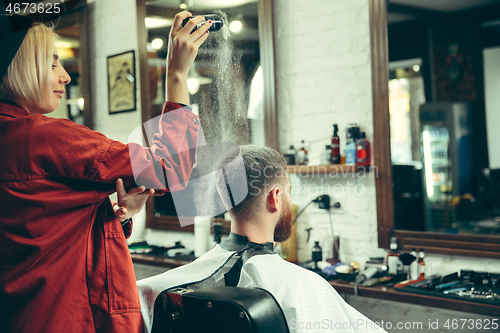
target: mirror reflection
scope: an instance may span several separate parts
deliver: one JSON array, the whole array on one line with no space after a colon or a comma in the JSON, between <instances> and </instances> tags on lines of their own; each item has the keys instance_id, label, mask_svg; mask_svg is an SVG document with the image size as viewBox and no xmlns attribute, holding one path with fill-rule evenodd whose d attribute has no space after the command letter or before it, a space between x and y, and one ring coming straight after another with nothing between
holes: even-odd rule
<instances>
[{"instance_id":1,"label":"mirror reflection","mask_svg":"<svg viewBox=\"0 0 500 333\"><path fill-rule=\"evenodd\" d=\"M194 15L215 14L224 19L225 25L219 32L211 32L206 42L201 46L196 60L190 71L188 86L190 93L190 101L195 110L199 110L200 116L203 121L203 128L207 141L223 141L241 144L255 143L264 144L262 103L258 101L262 98L262 82L259 86L259 60L258 19L257 1L253 1L242 5L224 8L220 10L201 4L186 8ZM165 95L164 77L166 69L165 57L168 46L168 37L173 18L180 10L178 1L159 0L146 3L146 25L148 42L149 98L157 113L161 111ZM229 122L234 126L226 126Z\"/></svg>"},{"instance_id":2,"label":"mirror reflection","mask_svg":"<svg viewBox=\"0 0 500 333\"><path fill-rule=\"evenodd\" d=\"M395 229L406 230L442 232L458 234L500 234L500 164L496 144L500 120L498 113L500 102L498 95L500 59L500 14L488 11L486 7L471 3L462 8L449 7L448 13L432 5L425 6L417 1L395 1L388 7L389 63L390 74L389 89L389 98L395 218ZM425 15L417 10L411 8L425 9Z\"/></svg>"},{"instance_id":3,"label":"mirror reflection","mask_svg":"<svg viewBox=\"0 0 500 333\"><path fill-rule=\"evenodd\" d=\"M175 15L183 9L190 11L194 16L199 15L214 14L224 19L224 26L220 31L211 32L207 40L201 47L189 74L188 85L191 105L195 113L199 113L206 142L232 142L240 145L247 144L265 145L263 99L263 81L260 60L258 21L258 1L233 1L230 7L220 7L220 2L211 6L209 2L184 3L185 8L179 8L179 1L159 0L145 3L146 18L144 23L147 31L147 55L149 82L149 90L144 96L148 96L151 104L151 118L160 115L165 98L166 53L168 48L168 37ZM177 215L174 210L167 207L173 207L171 196L167 194L162 197L154 197L154 213L156 217Z\"/></svg>"},{"instance_id":4,"label":"mirror reflection","mask_svg":"<svg viewBox=\"0 0 500 333\"><path fill-rule=\"evenodd\" d=\"M83 114L85 101L82 94L81 83L81 69L80 24L73 24L72 25L56 28L55 31L60 37L56 42L56 46L59 54L61 64L71 77L71 81L66 87L66 91L62 98L59 107L49 116L56 118L64 118L69 119L79 124L84 125L84 118Z\"/></svg>"}]
</instances>

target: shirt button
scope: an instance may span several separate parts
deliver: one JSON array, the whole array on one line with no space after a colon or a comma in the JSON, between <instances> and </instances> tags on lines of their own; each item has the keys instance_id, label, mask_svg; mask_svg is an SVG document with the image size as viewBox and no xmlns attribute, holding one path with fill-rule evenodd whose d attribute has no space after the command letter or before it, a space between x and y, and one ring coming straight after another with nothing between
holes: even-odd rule
<instances>
[{"instance_id":1,"label":"shirt button","mask_svg":"<svg viewBox=\"0 0 500 333\"><path fill-rule=\"evenodd\" d=\"M199 120L196 116L193 120L195 124L198 124L199 122Z\"/></svg>"}]
</instances>

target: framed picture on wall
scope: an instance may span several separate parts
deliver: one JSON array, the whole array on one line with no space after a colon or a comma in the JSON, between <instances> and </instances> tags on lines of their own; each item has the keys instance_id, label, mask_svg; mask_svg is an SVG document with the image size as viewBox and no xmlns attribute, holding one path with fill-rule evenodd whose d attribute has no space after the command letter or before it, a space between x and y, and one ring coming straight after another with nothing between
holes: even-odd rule
<instances>
[{"instance_id":1,"label":"framed picture on wall","mask_svg":"<svg viewBox=\"0 0 500 333\"><path fill-rule=\"evenodd\" d=\"M110 56L107 59L108 81L108 89L109 113L111 114L136 110L136 93L135 54L133 50L123 53Z\"/></svg>"}]
</instances>

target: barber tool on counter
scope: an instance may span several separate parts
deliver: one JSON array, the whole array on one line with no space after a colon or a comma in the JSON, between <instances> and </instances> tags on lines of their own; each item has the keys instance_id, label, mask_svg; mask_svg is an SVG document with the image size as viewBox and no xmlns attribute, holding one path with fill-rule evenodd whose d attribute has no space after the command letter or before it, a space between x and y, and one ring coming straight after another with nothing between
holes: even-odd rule
<instances>
[{"instance_id":1,"label":"barber tool on counter","mask_svg":"<svg viewBox=\"0 0 500 333\"><path fill-rule=\"evenodd\" d=\"M412 280L410 266L411 268L411 264L417 260L417 257L411 254L407 253L404 253L400 255L399 258L403 265L403 273L405 273L407 277L408 280Z\"/></svg>"},{"instance_id":2,"label":"barber tool on counter","mask_svg":"<svg viewBox=\"0 0 500 333\"><path fill-rule=\"evenodd\" d=\"M395 285L396 290L407 292L459 299L466 299L483 303L487 303L500 305L500 286L499 279L500 273L479 272L475 272L471 270L461 270L460 275L456 272L444 276L438 275L434 275L427 278L420 278L410 284L401 286Z\"/></svg>"},{"instance_id":3,"label":"barber tool on counter","mask_svg":"<svg viewBox=\"0 0 500 333\"><path fill-rule=\"evenodd\" d=\"M419 254L418 262L419 268L419 278L421 279L425 278L425 273L424 250L425 249L421 248Z\"/></svg>"},{"instance_id":4,"label":"barber tool on counter","mask_svg":"<svg viewBox=\"0 0 500 333\"><path fill-rule=\"evenodd\" d=\"M359 273L355 280L356 285L357 284L361 284L363 283L374 276L377 272L378 271L377 268L374 267L370 267L366 269L363 272Z\"/></svg>"},{"instance_id":5,"label":"barber tool on counter","mask_svg":"<svg viewBox=\"0 0 500 333\"><path fill-rule=\"evenodd\" d=\"M392 276L387 276L386 271L382 268L372 267L368 267L362 272L358 274L355 280L355 284L358 285L370 287L380 283L385 283L391 281L396 277Z\"/></svg>"},{"instance_id":6,"label":"barber tool on counter","mask_svg":"<svg viewBox=\"0 0 500 333\"><path fill-rule=\"evenodd\" d=\"M334 270L335 270L336 274L341 279L349 281L354 281L359 272L359 268L360 268L359 262L355 261L354 261L349 264L349 265L345 264L341 264L336 266Z\"/></svg>"},{"instance_id":7,"label":"barber tool on counter","mask_svg":"<svg viewBox=\"0 0 500 333\"><path fill-rule=\"evenodd\" d=\"M417 280L419 277L419 270L418 259L417 261L418 256L414 247L412 250L410 254L416 258L410 265L410 279L413 280Z\"/></svg>"}]
</instances>

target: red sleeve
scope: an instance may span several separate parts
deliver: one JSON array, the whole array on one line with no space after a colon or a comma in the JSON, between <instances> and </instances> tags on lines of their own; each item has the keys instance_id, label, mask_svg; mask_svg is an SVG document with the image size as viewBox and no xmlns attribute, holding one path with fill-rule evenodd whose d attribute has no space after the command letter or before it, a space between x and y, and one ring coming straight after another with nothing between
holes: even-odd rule
<instances>
[{"instance_id":1,"label":"red sleeve","mask_svg":"<svg viewBox=\"0 0 500 333\"><path fill-rule=\"evenodd\" d=\"M136 185L159 190L178 190L185 187L190 176L194 165L199 126L199 118L188 109L174 103L166 102L161 116L148 122L144 127L147 134L156 132L152 137L150 149L135 143L124 144L114 141L109 145L97 171L94 181L99 182L113 182L119 177L123 179L125 185ZM141 134L141 128L136 131ZM159 128L159 132L155 129Z\"/></svg>"},{"instance_id":2,"label":"red sleeve","mask_svg":"<svg viewBox=\"0 0 500 333\"><path fill-rule=\"evenodd\" d=\"M30 127L27 144L20 145L21 149L27 149L29 156L26 167L30 167L34 173L109 184L114 189L116 178L122 178L126 186L144 185L148 188L164 190L184 188L191 174L195 160L195 150L198 138L199 117L191 112L189 108L170 102L166 102L161 116L145 124L146 132L151 132L150 148L135 143L125 144L112 140L101 134L67 120L49 118L41 115L28 115L26 126ZM142 133L141 126L136 131ZM151 127L156 123L156 128Z\"/></svg>"}]
</instances>

